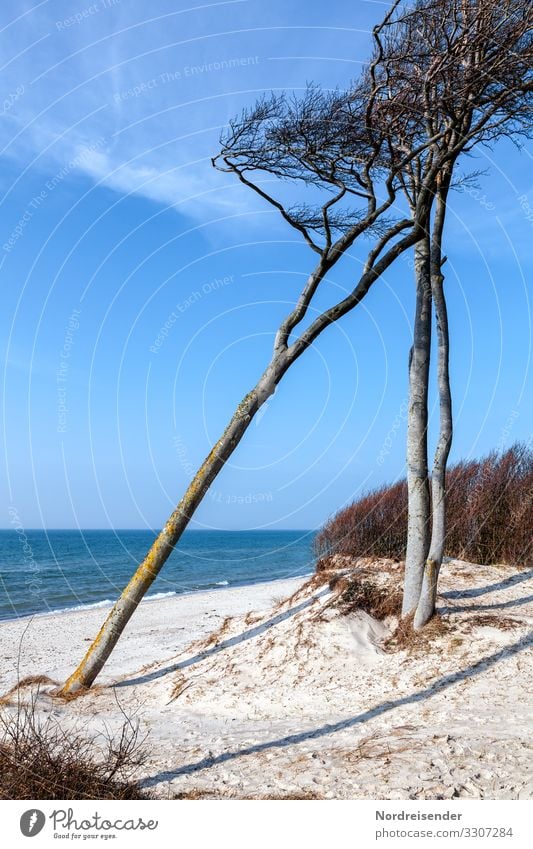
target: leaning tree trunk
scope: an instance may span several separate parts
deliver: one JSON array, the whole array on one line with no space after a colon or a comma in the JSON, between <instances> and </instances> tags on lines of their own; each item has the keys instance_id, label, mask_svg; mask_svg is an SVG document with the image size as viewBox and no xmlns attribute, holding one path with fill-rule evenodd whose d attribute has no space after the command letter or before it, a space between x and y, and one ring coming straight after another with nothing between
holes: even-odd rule
<instances>
[{"instance_id":1,"label":"leaning tree trunk","mask_svg":"<svg viewBox=\"0 0 533 849\"><path fill-rule=\"evenodd\" d=\"M133 613L162 568L212 483L240 442L256 413L273 393L283 375L324 330L358 305L373 284L401 254L420 240L421 228L418 220L407 234L393 244L379 257L390 240L411 224L411 220L394 224L369 254L364 271L354 289L338 303L319 314L292 344L288 345L290 334L306 315L311 300L321 280L356 238L341 240L331 249L324 252L316 269L310 276L294 309L280 325L276 338L272 360L255 387L245 397L233 415L226 429L191 482L184 496L158 536L141 564L118 599L78 667L59 691L59 695L69 696L90 687L107 660ZM427 200L420 204L420 220L426 217Z\"/></svg>"},{"instance_id":2,"label":"leaning tree trunk","mask_svg":"<svg viewBox=\"0 0 533 849\"><path fill-rule=\"evenodd\" d=\"M190 483L184 496L157 537L146 556L116 602L80 664L59 691L60 695L69 696L90 687L106 662L124 629L143 597L158 575L211 484L240 442L252 419L267 399L271 396L289 364L286 353L276 354L253 390L247 394L237 408L222 436L215 445Z\"/></svg>"},{"instance_id":3,"label":"leaning tree trunk","mask_svg":"<svg viewBox=\"0 0 533 849\"><path fill-rule=\"evenodd\" d=\"M432 505L432 530L429 554L425 566L421 592L414 620L415 630L423 627L433 616L435 609L438 577L444 553L446 530L446 468L452 442L453 432L452 402L449 371L449 334L447 308L444 290L444 278L442 272L442 236L446 206L446 192L444 188L438 197L431 249L431 277L432 295L435 308L438 342L438 380L440 427L439 438L434 459L431 483Z\"/></svg>"},{"instance_id":4,"label":"leaning tree trunk","mask_svg":"<svg viewBox=\"0 0 533 849\"><path fill-rule=\"evenodd\" d=\"M428 475L427 444L428 404L428 387L431 335L431 290L430 267L430 242L428 234L415 247L416 300L413 343L409 359L409 389L407 455L408 509L408 527L402 615L407 615L415 611L419 601L425 565L428 554L430 541L430 497Z\"/></svg>"}]
</instances>

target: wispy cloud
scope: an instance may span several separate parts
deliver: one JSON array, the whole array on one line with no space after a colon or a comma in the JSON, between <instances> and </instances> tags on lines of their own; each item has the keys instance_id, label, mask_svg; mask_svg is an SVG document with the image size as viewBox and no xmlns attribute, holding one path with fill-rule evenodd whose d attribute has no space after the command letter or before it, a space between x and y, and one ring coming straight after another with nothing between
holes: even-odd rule
<instances>
[{"instance_id":1,"label":"wispy cloud","mask_svg":"<svg viewBox=\"0 0 533 849\"><path fill-rule=\"evenodd\" d=\"M15 98L0 121L0 150L20 169L57 171L86 148L93 152L77 163L76 170L117 191L137 193L159 203L186 210L192 218L225 211L239 213L259 206L256 201L211 167L210 157L216 152L219 132L230 116L265 89L304 86L307 80L325 75L338 83L346 74L346 61L360 58L354 45L359 38L366 45L360 12L354 26L332 27L329 21L315 23L315 9L302 18L297 8L286 13L283 28L275 9L266 11L252 0L220 0L214 3L200 3L169 11L167 3L157 0L149 7L117 0L79 1L75 4L61 0L53 3L38 3L11 22L8 9L0 9L0 43L4 48L3 86ZM291 56L296 52L306 56L306 62L274 62L269 59ZM338 15L346 22L346 8L341 2Z\"/></svg>"},{"instance_id":2,"label":"wispy cloud","mask_svg":"<svg viewBox=\"0 0 533 849\"><path fill-rule=\"evenodd\" d=\"M6 60L3 74L4 90L12 94L4 106L4 119L0 124L0 149L17 167L16 180L22 172L43 171L53 174L75 160L75 171L86 175L101 184L124 193L137 193L154 201L185 210L193 217L205 215L206 211L241 211L249 200L228 186L223 176L212 169L209 157L215 152L220 127L227 120L234 90L260 87L247 74L260 60L239 63L232 46L222 43L207 52L202 42L206 18L195 13L179 16L161 15L138 27L129 4L127 16L122 3L105 9L99 3L76 10L61 3L65 17L60 17L59 6L39 8L16 23L10 30L12 58ZM231 10L237 3L216 4L212 8ZM101 6L98 13L86 10Z\"/></svg>"}]
</instances>

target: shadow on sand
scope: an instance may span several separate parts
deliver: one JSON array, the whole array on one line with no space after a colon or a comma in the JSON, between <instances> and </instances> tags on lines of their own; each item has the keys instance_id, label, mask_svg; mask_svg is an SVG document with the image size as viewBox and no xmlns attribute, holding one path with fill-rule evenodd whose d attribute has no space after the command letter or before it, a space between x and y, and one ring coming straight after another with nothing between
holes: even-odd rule
<instances>
[{"instance_id":1,"label":"shadow on sand","mask_svg":"<svg viewBox=\"0 0 533 849\"><path fill-rule=\"evenodd\" d=\"M504 610L518 607L528 603L533 602L533 595L530 595L516 599L512 599L506 602L487 604L478 604L463 606L438 607L438 613L447 615L450 614L467 613L479 611Z\"/></svg>"},{"instance_id":2,"label":"shadow on sand","mask_svg":"<svg viewBox=\"0 0 533 849\"><path fill-rule=\"evenodd\" d=\"M465 590L457 590L440 593L443 598L449 599L474 598L497 591L506 589L533 578L533 568L526 571L520 572L501 581L483 587L479 587Z\"/></svg>"},{"instance_id":3,"label":"shadow on sand","mask_svg":"<svg viewBox=\"0 0 533 849\"><path fill-rule=\"evenodd\" d=\"M360 725L376 717L406 705L419 703L460 682L484 672L501 661L508 659L533 646L533 631L519 641L492 654L483 658L465 669L443 676L428 687L410 695L384 702L371 709L352 717L280 738L228 752L177 767L176 769L163 771L147 778L141 783L148 788L181 775L192 774L245 756L270 750L284 748L322 737Z\"/></svg>"},{"instance_id":4,"label":"shadow on sand","mask_svg":"<svg viewBox=\"0 0 533 849\"><path fill-rule=\"evenodd\" d=\"M323 595L328 593L329 589L327 587L303 602L263 622L259 625L214 645L191 657L161 669L157 669L152 672L119 682L113 686L117 688L149 683L173 672L187 668L203 660L241 643L259 636L275 626L287 620L310 606Z\"/></svg>"}]
</instances>

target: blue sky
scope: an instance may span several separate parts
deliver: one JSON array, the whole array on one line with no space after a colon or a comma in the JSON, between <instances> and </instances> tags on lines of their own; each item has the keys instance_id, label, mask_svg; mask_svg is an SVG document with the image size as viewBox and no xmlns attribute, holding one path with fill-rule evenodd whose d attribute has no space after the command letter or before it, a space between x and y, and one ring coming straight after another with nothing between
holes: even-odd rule
<instances>
[{"instance_id":1,"label":"blue sky","mask_svg":"<svg viewBox=\"0 0 533 849\"><path fill-rule=\"evenodd\" d=\"M14 507L25 527L159 527L184 491L189 477L268 361L274 332L312 267L313 255L268 207L210 166L221 126L265 90L300 90L310 80L332 88L356 75L369 50L368 31L387 6L379 2L238 2L203 4L131 0L7 2L0 9L3 105L0 125L1 235L0 244L1 304L0 308L3 427L1 526L9 526L9 509ZM289 372L198 510L194 528L306 528L319 526L330 514L368 488L404 475L405 410L413 292L407 255L376 284L359 309L328 330ZM533 236L533 195L530 154L504 142L493 151L482 149L463 164L464 170L487 169L478 189L452 195L446 233L447 280L453 348L452 374L456 419L453 459L474 456L531 436L531 315L528 285ZM330 303L350 288L358 272L358 256L348 256L334 271L317 305Z\"/></svg>"}]
</instances>

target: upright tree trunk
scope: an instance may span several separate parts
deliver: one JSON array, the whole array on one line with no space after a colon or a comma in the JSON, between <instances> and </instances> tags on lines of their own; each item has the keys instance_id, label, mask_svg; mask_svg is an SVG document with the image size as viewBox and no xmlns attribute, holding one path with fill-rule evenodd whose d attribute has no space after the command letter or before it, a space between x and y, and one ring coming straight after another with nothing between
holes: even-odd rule
<instances>
[{"instance_id":1,"label":"upright tree trunk","mask_svg":"<svg viewBox=\"0 0 533 849\"><path fill-rule=\"evenodd\" d=\"M413 342L409 359L409 389L407 455L408 509L408 530L402 615L413 613L417 608L423 581L424 567L428 555L430 540L430 499L428 475L427 442L428 407L427 403L431 337L431 290L430 267L430 244L429 233L415 247L415 265L416 301Z\"/></svg>"},{"instance_id":2,"label":"upright tree trunk","mask_svg":"<svg viewBox=\"0 0 533 849\"><path fill-rule=\"evenodd\" d=\"M452 404L449 371L449 334L447 309L444 291L444 278L442 272L442 237L446 207L446 188L444 187L438 196L431 248L431 286L436 318L438 343L438 381L440 425L439 436L434 459L431 482L432 504L432 527L430 549L424 571L421 593L414 620L415 630L423 627L434 614L436 601L438 577L444 553L446 530L446 470L453 434Z\"/></svg>"},{"instance_id":3,"label":"upright tree trunk","mask_svg":"<svg viewBox=\"0 0 533 849\"><path fill-rule=\"evenodd\" d=\"M226 429L205 460L189 485L184 496L157 537L149 551L110 612L98 634L78 667L61 688L60 695L70 695L90 687L111 653L127 623L145 594L157 576L182 534L209 487L240 442L252 419L268 397L272 395L278 382L288 367L290 361L284 352L276 355L253 390L239 404Z\"/></svg>"}]
</instances>

